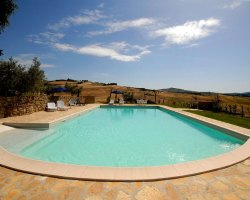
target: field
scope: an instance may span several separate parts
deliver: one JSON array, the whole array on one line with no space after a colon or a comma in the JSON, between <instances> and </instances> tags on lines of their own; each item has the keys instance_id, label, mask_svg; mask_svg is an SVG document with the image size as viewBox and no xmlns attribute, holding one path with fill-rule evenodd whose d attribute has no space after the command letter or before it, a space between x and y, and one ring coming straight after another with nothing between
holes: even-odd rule
<instances>
[{"instance_id":1,"label":"field","mask_svg":"<svg viewBox=\"0 0 250 200\"><path fill-rule=\"evenodd\" d=\"M234 115L225 113L218 113L210 111L191 110L190 110L184 110L188 112L189 112L203 116L210 118L211 118L225 122L236 125L250 129L250 118L242 117L238 115Z\"/></svg>"},{"instance_id":2,"label":"field","mask_svg":"<svg viewBox=\"0 0 250 200\"><path fill-rule=\"evenodd\" d=\"M210 102L216 100L216 95L212 94L202 95L181 93L165 92L159 90L153 91L155 90L150 90L143 88L137 88L124 86L114 85L105 85L101 83L89 82L91 81L83 82L61 81L53 81L48 83L51 85L64 87L66 83L81 89L80 90L80 96L95 96L95 103L107 103L109 98L116 99L123 98L123 94L111 94L111 90L119 90L129 94L132 95L134 100L142 98L147 100L152 103L162 104L175 107L180 107L187 108L191 107L198 102ZM220 105L224 110L226 106L236 106L237 113L241 113L243 108L244 116L250 116L250 97L244 97L230 96L219 94ZM58 96L66 94L61 93L57 93ZM129 102L134 104L135 102Z\"/></svg>"}]
</instances>

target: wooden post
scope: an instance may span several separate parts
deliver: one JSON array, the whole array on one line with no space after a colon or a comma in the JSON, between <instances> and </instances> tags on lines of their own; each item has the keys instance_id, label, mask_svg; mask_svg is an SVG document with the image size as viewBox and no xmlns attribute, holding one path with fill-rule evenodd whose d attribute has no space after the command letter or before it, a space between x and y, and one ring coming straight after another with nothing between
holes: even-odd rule
<instances>
[{"instance_id":1,"label":"wooden post","mask_svg":"<svg viewBox=\"0 0 250 200\"><path fill-rule=\"evenodd\" d=\"M244 112L243 105L241 105L241 117L244 117Z\"/></svg>"},{"instance_id":2,"label":"wooden post","mask_svg":"<svg viewBox=\"0 0 250 200\"><path fill-rule=\"evenodd\" d=\"M156 99L157 99L156 94L156 90L154 90L155 98L155 104L157 104Z\"/></svg>"}]
</instances>

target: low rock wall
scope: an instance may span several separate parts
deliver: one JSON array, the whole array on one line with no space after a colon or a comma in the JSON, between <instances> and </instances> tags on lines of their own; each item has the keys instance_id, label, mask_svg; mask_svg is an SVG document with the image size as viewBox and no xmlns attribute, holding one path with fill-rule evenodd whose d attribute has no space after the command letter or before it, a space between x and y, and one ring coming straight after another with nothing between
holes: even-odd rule
<instances>
[{"instance_id":1,"label":"low rock wall","mask_svg":"<svg viewBox=\"0 0 250 200\"><path fill-rule=\"evenodd\" d=\"M48 96L45 94L41 94L37 95L31 95L27 96L23 95L21 96L7 97L1 97L0 95L0 118L25 115L30 114L36 112L45 110L46 106L48 102L55 102L55 103L59 100L63 100L66 106L68 104L71 98L72 99L79 99L81 103L87 103L85 104L95 103L95 97L93 96L83 96L77 97L72 95L52 96Z\"/></svg>"},{"instance_id":2,"label":"low rock wall","mask_svg":"<svg viewBox=\"0 0 250 200\"><path fill-rule=\"evenodd\" d=\"M0 97L0 118L8 117L25 115L33 113L39 111L45 110L48 100L48 96L44 94L39 94L37 95L22 96L6 97Z\"/></svg>"}]
</instances>

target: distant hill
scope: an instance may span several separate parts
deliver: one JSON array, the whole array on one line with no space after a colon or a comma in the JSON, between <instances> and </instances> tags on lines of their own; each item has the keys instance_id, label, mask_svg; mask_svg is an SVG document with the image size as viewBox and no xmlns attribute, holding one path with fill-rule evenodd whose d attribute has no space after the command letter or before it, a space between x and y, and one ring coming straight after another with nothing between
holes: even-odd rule
<instances>
[{"instance_id":1,"label":"distant hill","mask_svg":"<svg viewBox=\"0 0 250 200\"><path fill-rule=\"evenodd\" d=\"M246 92L244 93L224 93L224 95L233 96L246 97L250 97L250 92Z\"/></svg>"},{"instance_id":2,"label":"distant hill","mask_svg":"<svg viewBox=\"0 0 250 200\"><path fill-rule=\"evenodd\" d=\"M193 94L200 95L210 95L214 93L208 92L199 92L195 91L187 90L176 88L170 87L172 88L162 89L160 90L164 92L179 93Z\"/></svg>"},{"instance_id":3,"label":"distant hill","mask_svg":"<svg viewBox=\"0 0 250 200\"><path fill-rule=\"evenodd\" d=\"M170 87L172 88L163 89L159 90L164 92L179 93L191 94L200 95L210 95L217 94L219 93L212 92L200 92L188 90L186 90L178 88L174 88ZM233 96L246 97L250 97L250 92L247 92L243 93L220 93L221 94L229 96Z\"/></svg>"}]
</instances>

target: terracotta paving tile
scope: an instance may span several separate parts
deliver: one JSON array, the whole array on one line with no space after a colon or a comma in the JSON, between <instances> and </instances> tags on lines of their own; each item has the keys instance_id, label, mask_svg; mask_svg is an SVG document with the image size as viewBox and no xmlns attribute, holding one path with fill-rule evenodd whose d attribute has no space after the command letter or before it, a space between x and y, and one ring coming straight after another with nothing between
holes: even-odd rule
<instances>
[{"instance_id":1,"label":"terracotta paving tile","mask_svg":"<svg viewBox=\"0 0 250 200\"><path fill-rule=\"evenodd\" d=\"M197 199L201 200L206 199L244 199L248 200L250 195L250 174L240 170L244 168L238 166L250 167L242 162L234 166L212 172L199 175L160 181L136 182L117 182L89 181L71 180L41 176L33 175L20 172L16 172L12 170L0 167L0 180L5 182L4 186L0 188L0 199L42 199L105 199L109 200L118 199L158 199L168 200ZM224 174L229 174L225 176Z\"/></svg>"},{"instance_id":2,"label":"terracotta paving tile","mask_svg":"<svg viewBox=\"0 0 250 200\"><path fill-rule=\"evenodd\" d=\"M234 188L234 190L233 190L235 195L241 198L242 199L246 200L250 199L250 195L248 190L245 190Z\"/></svg>"},{"instance_id":3,"label":"terracotta paving tile","mask_svg":"<svg viewBox=\"0 0 250 200\"><path fill-rule=\"evenodd\" d=\"M103 197L105 200L112 200L117 199L117 195L118 191L114 190L109 190L111 191L106 192Z\"/></svg>"},{"instance_id":4,"label":"terracotta paving tile","mask_svg":"<svg viewBox=\"0 0 250 200\"><path fill-rule=\"evenodd\" d=\"M225 193L227 194L223 194L222 197L223 200L241 200L241 198L232 193Z\"/></svg>"},{"instance_id":5,"label":"terracotta paving tile","mask_svg":"<svg viewBox=\"0 0 250 200\"><path fill-rule=\"evenodd\" d=\"M135 199L140 200L150 199L153 200L163 200L165 199L163 195L157 188L149 186L146 186L144 187L136 194Z\"/></svg>"},{"instance_id":6,"label":"terracotta paving tile","mask_svg":"<svg viewBox=\"0 0 250 200\"><path fill-rule=\"evenodd\" d=\"M171 184L167 184L166 187L167 197L170 199L175 200L179 200L180 198L180 197L177 191Z\"/></svg>"}]
</instances>

